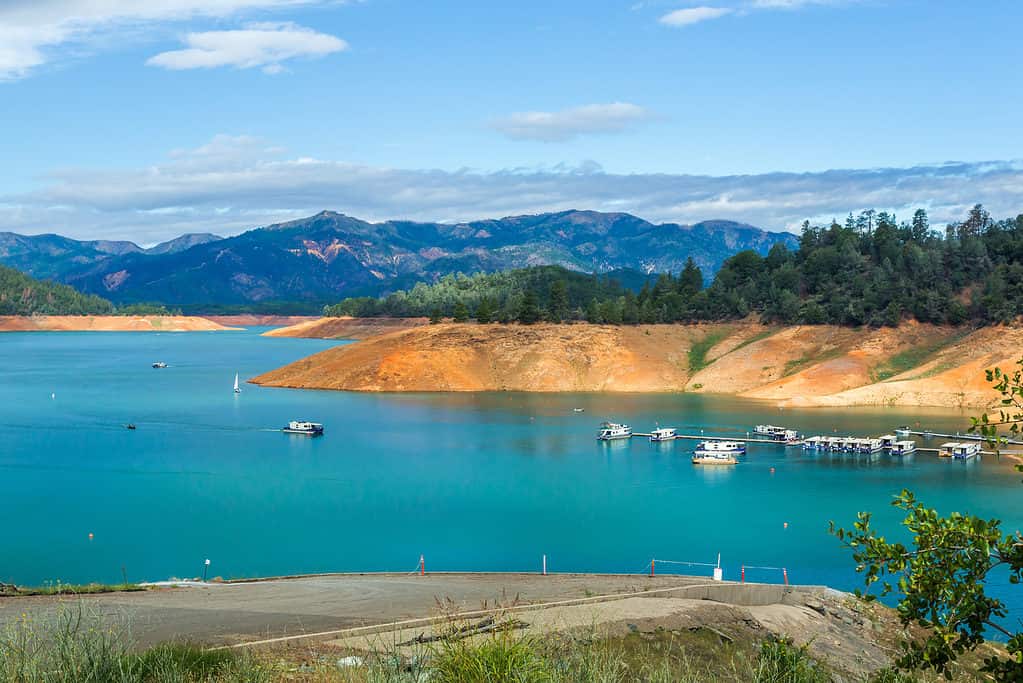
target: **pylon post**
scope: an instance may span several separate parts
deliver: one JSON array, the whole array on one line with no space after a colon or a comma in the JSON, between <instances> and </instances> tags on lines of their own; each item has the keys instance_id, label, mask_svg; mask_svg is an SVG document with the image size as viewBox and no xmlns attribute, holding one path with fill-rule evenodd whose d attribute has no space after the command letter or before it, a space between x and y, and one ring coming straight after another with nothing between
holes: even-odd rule
<instances>
[{"instance_id":1,"label":"pylon post","mask_svg":"<svg viewBox=\"0 0 1023 683\"><path fill-rule=\"evenodd\" d=\"M783 577L784 585L787 586L789 585L787 573L787 569L783 567L782 572L783 570Z\"/></svg>"},{"instance_id":2,"label":"pylon post","mask_svg":"<svg viewBox=\"0 0 1023 683\"><path fill-rule=\"evenodd\" d=\"M741 570L741 583L745 583L745 567L746 566L742 565Z\"/></svg>"},{"instance_id":3,"label":"pylon post","mask_svg":"<svg viewBox=\"0 0 1023 683\"><path fill-rule=\"evenodd\" d=\"M420 574L421 576L425 576L425 562L424 555L421 554L419 564Z\"/></svg>"},{"instance_id":4,"label":"pylon post","mask_svg":"<svg viewBox=\"0 0 1023 683\"><path fill-rule=\"evenodd\" d=\"M649 576L654 578L655 574L655 560L651 559L650 569L650 573Z\"/></svg>"}]
</instances>

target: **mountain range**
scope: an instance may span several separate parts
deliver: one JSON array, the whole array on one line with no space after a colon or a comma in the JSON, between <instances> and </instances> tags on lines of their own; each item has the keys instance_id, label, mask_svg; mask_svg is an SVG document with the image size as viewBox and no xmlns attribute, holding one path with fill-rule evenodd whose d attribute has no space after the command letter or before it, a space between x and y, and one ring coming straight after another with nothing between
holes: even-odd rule
<instances>
[{"instance_id":1,"label":"mountain range","mask_svg":"<svg viewBox=\"0 0 1023 683\"><path fill-rule=\"evenodd\" d=\"M251 230L228 239L209 234L189 234L145 250L132 242L79 241L57 235L24 236L0 232L0 262L37 277L58 281L118 303L155 302L191 309L258 306L274 302L331 303L347 296L380 294L453 273L491 272L537 265L559 265L582 272L607 272L629 269L643 273L678 272L691 256L709 278L729 255L749 248L765 254L775 242L795 248L797 237L729 221L706 221L692 225L654 224L625 213L568 211L453 224L394 221L371 223L329 210L308 218Z\"/></svg>"}]
</instances>

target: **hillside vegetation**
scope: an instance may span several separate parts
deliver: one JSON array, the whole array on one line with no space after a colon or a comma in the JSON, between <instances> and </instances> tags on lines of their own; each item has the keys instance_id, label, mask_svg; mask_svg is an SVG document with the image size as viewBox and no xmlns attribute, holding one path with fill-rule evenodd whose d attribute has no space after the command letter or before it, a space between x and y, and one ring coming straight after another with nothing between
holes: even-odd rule
<instances>
[{"instance_id":1,"label":"hillside vegetation","mask_svg":"<svg viewBox=\"0 0 1023 683\"><path fill-rule=\"evenodd\" d=\"M30 315L37 314L60 315L110 315L114 313L114 307L110 302L95 295L82 294L70 286L49 282L36 280L16 270L0 265L0 315Z\"/></svg>"},{"instance_id":2,"label":"hillside vegetation","mask_svg":"<svg viewBox=\"0 0 1023 683\"><path fill-rule=\"evenodd\" d=\"M164 316L173 314L162 306L141 303L115 307L110 301L94 295L84 294L67 285L35 279L10 267L0 266L0 316Z\"/></svg>"},{"instance_id":3,"label":"hillside vegetation","mask_svg":"<svg viewBox=\"0 0 1023 683\"><path fill-rule=\"evenodd\" d=\"M931 230L925 211L917 211L910 222L898 223L893 215L869 211L825 227L804 225L796 251L777 242L765 256L748 249L726 259L708 287L704 288L704 273L691 258L676 277L665 273L635 292L610 278L587 276L557 268L532 268L491 275L449 276L432 285L421 284L379 299L348 299L325 310L326 315L451 316L458 322L474 316L479 322L521 322L581 320L602 324L637 324L737 320L755 314L769 323L892 326L909 319L936 324L997 323L1013 321L1023 310L1023 217L995 222L979 204L963 222L947 226L943 233Z\"/></svg>"}]
</instances>

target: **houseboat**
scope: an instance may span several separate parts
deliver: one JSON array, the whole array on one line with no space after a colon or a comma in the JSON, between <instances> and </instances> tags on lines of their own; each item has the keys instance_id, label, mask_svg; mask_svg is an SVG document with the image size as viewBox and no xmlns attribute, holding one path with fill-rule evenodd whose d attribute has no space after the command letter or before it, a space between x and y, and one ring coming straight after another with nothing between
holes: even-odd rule
<instances>
[{"instance_id":1,"label":"houseboat","mask_svg":"<svg viewBox=\"0 0 1023 683\"><path fill-rule=\"evenodd\" d=\"M676 428L669 427L661 428L659 427L650 434L649 440L652 442L674 441L677 437L677 432Z\"/></svg>"},{"instance_id":2,"label":"houseboat","mask_svg":"<svg viewBox=\"0 0 1023 683\"><path fill-rule=\"evenodd\" d=\"M321 436L324 432L324 428L322 424L301 420L289 421L289 424L281 430L285 433L313 436Z\"/></svg>"},{"instance_id":3,"label":"houseboat","mask_svg":"<svg viewBox=\"0 0 1023 683\"><path fill-rule=\"evenodd\" d=\"M896 441L890 446L890 454L894 456L899 455L908 455L914 453L916 450L916 445L915 441L909 440L902 440Z\"/></svg>"},{"instance_id":4,"label":"houseboat","mask_svg":"<svg viewBox=\"0 0 1023 683\"><path fill-rule=\"evenodd\" d=\"M754 434L761 436L774 441L789 443L795 443L798 439L798 431L772 425L756 425L754 429Z\"/></svg>"},{"instance_id":5,"label":"houseboat","mask_svg":"<svg viewBox=\"0 0 1023 683\"><path fill-rule=\"evenodd\" d=\"M702 454L697 450L697 454L692 457L692 463L698 465L708 465L712 466L721 465L733 465L737 464L736 457L732 454L723 452L715 453L709 453L705 452Z\"/></svg>"},{"instance_id":6,"label":"houseboat","mask_svg":"<svg viewBox=\"0 0 1023 683\"><path fill-rule=\"evenodd\" d=\"M963 443L962 442L954 445L951 450L952 450L951 457L954 459L963 460L967 460L979 455L981 451L981 444L977 443Z\"/></svg>"},{"instance_id":7,"label":"houseboat","mask_svg":"<svg viewBox=\"0 0 1023 683\"><path fill-rule=\"evenodd\" d=\"M884 435L879 437L882 443L882 447L886 449L891 449L899 440L898 436L888 434L890 435Z\"/></svg>"},{"instance_id":8,"label":"houseboat","mask_svg":"<svg viewBox=\"0 0 1023 683\"><path fill-rule=\"evenodd\" d=\"M875 453L881 451L883 448L882 440L877 438L856 438L848 440L851 442L852 450L857 453Z\"/></svg>"},{"instance_id":9,"label":"houseboat","mask_svg":"<svg viewBox=\"0 0 1023 683\"><path fill-rule=\"evenodd\" d=\"M609 422L604 422L601 426L598 432L597 439L601 441L606 441L631 438L632 434L632 429L629 425Z\"/></svg>"},{"instance_id":10,"label":"houseboat","mask_svg":"<svg viewBox=\"0 0 1023 683\"><path fill-rule=\"evenodd\" d=\"M695 451L695 455L699 456L708 455L732 455L730 456L744 455L746 451L746 447L745 443L737 441L704 441L697 444Z\"/></svg>"}]
</instances>

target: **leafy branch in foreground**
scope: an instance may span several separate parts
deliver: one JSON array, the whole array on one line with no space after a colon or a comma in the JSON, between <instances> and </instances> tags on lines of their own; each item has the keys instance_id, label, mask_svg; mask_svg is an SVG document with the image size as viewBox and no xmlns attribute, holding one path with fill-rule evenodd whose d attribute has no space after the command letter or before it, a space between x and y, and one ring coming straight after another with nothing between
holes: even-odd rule
<instances>
[{"instance_id":1,"label":"leafy branch in foreground","mask_svg":"<svg viewBox=\"0 0 1023 683\"><path fill-rule=\"evenodd\" d=\"M932 669L948 676L950 665L961 655L985 643L985 629L997 630L1008 639L1008 657L993 656L986 659L982 670L998 681L1023 681L1023 634L1010 632L999 622L1008 614L1005 604L985 593L985 580L995 570L1008 569L1011 583L1018 583L1023 575L1023 536L1003 534L1000 520L987 520L954 512L945 518L918 501L910 491L904 490L892 504L907 513L903 523L912 535L912 546L889 541L872 526L870 512L860 512L852 530L831 527L831 532L853 551L857 571L864 574L867 589L879 586L881 597L897 591L901 595L896 609L903 624L924 627L925 635L905 643L897 664L902 669Z\"/></svg>"},{"instance_id":2,"label":"leafy branch in foreground","mask_svg":"<svg viewBox=\"0 0 1023 683\"><path fill-rule=\"evenodd\" d=\"M857 572L864 573L867 590L880 585L880 595L901 594L896 609L903 624L923 627L925 635L903 643L903 652L897 663L901 669L931 669L950 677L950 665L962 654L984 644L987 629L1001 633L1008 640L1005 655L985 658L982 671L998 682L1023 682L1023 632L1011 632L1002 623L1008 608L999 600L986 594L985 583L993 571L1008 572L1010 582L1017 585L1023 577L1023 534L1002 534L1001 522L954 512L944 518L918 501L912 492L904 489L892 505L907 512L903 525L912 535L912 546L890 542L871 525L871 513L861 512L852 530L836 528L832 521L830 532L852 550ZM1019 436L1023 422L1023 358L1017 364L1021 368L1010 375L997 368L986 372L987 379L1002 396L1000 418L993 422L987 413L973 420L971 431L979 432L993 450L1007 441L1000 431Z\"/></svg>"},{"instance_id":3,"label":"leafy branch in foreground","mask_svg":"<svg viewBox=\"0 0 1023 683\"><path fill-rule=\"evenodd\" d=\"M1016 362L1020 369L1015 370L1011 375L997 367L986 371L987 381L992 383L994 389L1001 393L1000 408L997 420L993 421L988 413L972 418L971 431L979 433L991 449L997 451L1008 442L1005 433L1013 437L1018 437L1023 429L1023 358ZM1016 467L1023 472L1023 464Z\"/></svg>"}]
</instances>

